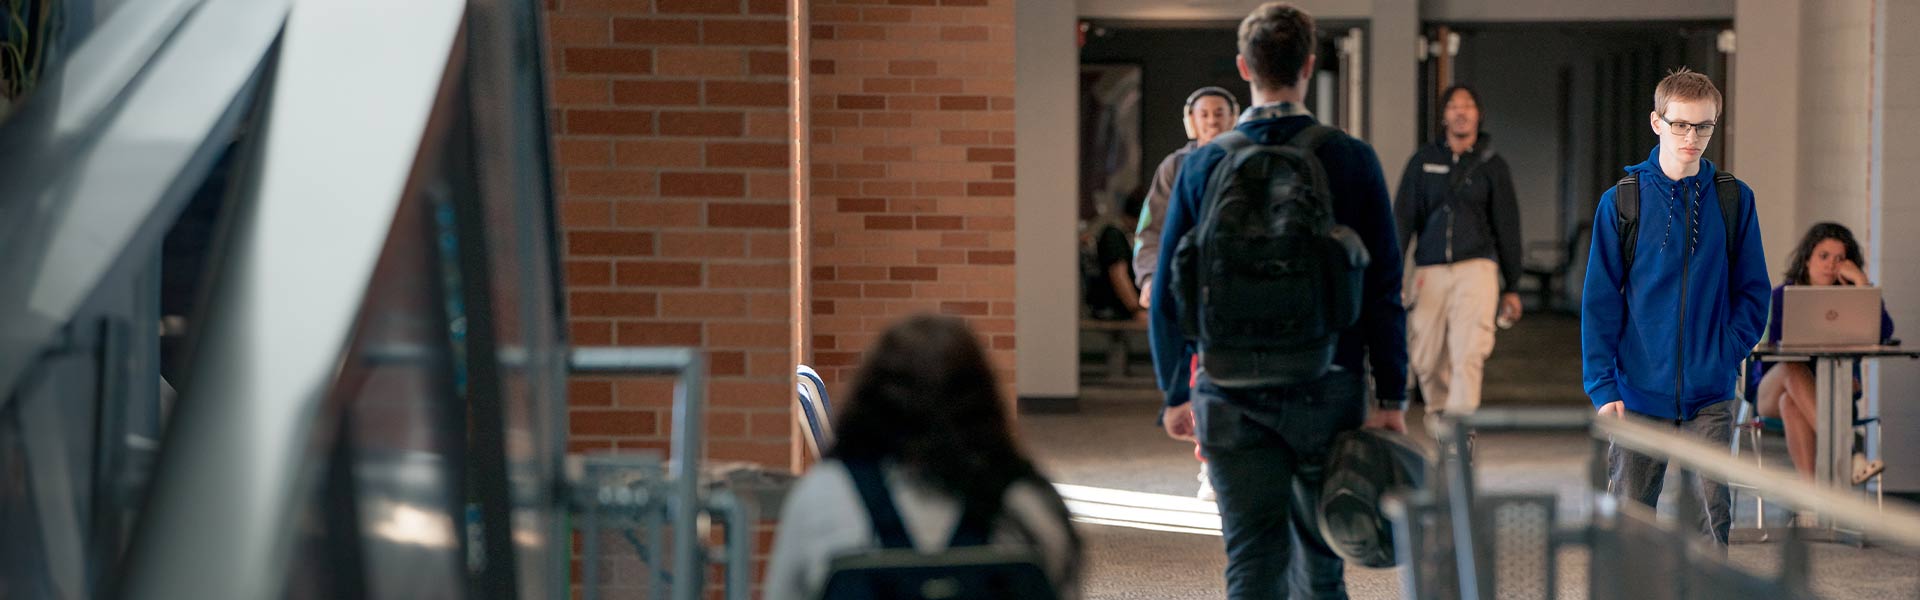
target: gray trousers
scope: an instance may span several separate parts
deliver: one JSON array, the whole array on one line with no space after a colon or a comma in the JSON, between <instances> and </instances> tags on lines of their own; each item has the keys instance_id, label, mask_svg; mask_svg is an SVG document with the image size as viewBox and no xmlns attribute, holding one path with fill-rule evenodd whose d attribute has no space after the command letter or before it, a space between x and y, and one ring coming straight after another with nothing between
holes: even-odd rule
<instances>
[{"instance_id":1,"label":"gray trousers","mask_svg":"<svg viewBox=\"0 0 1920 600\"><path fill-rule=\"evenodd\" d=\"M1636 501L1650 508L1655 508L1663 489L1667 463L1636 452L1626 451L1616 445L1609 449L1609 491L1623 498ZM1706 509L1698 526L1700 531L1722 547L1727 544L1731 520L1730 490L1724 483L1695 477L1696 488L1679 492L1696 494ZM1712 445L1723 448L1730 446L1733 422L1732 411L1734 400L1725 400L1702 407L1693 418L1678 425L1681 432L1700 438ZM1673 427L1673 420L1661 419L1627 411L1628 416L1656 426Z\"/></svg>"}]
</instances>

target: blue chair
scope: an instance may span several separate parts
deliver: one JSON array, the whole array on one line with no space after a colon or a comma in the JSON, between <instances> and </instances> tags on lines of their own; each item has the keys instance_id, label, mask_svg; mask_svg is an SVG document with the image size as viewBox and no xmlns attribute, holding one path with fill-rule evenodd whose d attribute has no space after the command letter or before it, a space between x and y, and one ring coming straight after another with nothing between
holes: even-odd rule
<instances>
[{"instance_id":1,"label":"blue chair","mask_svg":"<svg viewBox=\"0 0 1920 600\"><path fill-rule=\"evenodd\" d=\"M815 370L805 365L799 365L797 369L797 396L799 407L797 415L808 434L805 439L811 457L817 460L821 456L822 450L832 447L833 435L830 421L831 409L824 382Z\"/></svg>"}]
</instances>

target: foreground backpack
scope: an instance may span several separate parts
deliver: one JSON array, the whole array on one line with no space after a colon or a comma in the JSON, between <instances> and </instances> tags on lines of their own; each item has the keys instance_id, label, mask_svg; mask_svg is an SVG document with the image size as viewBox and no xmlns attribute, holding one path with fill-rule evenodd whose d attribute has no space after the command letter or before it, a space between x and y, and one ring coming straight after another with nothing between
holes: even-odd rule
<instances>
[{"instance_id":1,"label":"foreground backpack","mask_svg":"<svg viewBox=\"0 0 1920 600\"><path fill-rule=\"evenodd\" d=\"M1347 561L1371 568L1394 567L1397 561L1391 524L1380 509L1383 494L1400 488L1417 489L1423 485L1430 460L1423 449L1403 434L1379 429L1356 429L1339 434L1331 446L1317 510L1317 520L1322 538L1333 551Z\"/></svg>"},{"instance_id":2,"label":"foreground backpack","mask_svg":"<svg viewBox=\"0 0 1920 600\"><path fill-rule=\"evenodd\" d=\"M1057 593L1043 567L1037 551L988 546L992 518L979 516L975 511L965 511L945 551L924 555L915 549L886 486L884 471L872 461L847 461L846 466L859 491L882 547L876 550L833 558L821 598L828 600L1057 600Z\"/></svg>"},{"instance_id":3,"label":"foreground backpack","mask_svg":"<svg viewBox=\"0 0 1920 600\"><path fill-rule=\"evenodd\" d=\"M1261 145L1237 130L1220 135L1214 142L1227 152L1210 175L1197 224L1179 241L1169 275L1182 330L1199 344L1201 366L1216 385L1232 388L1296 385L1319 379L1330 367L1339 334L1357 321L1360 311L1363 274L1370 258L1357 232L1333 221L1332 194L1324 168L1315 155L1320 144L1339 130L1313 124L1282 145Z\"/></svg>"}]
</instances>

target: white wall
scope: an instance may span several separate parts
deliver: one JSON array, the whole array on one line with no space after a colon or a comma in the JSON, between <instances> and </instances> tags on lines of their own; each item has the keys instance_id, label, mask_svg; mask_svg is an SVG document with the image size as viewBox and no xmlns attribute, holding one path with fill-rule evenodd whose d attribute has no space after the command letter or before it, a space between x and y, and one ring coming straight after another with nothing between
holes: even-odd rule
<instances>
[{"instance_id":1,"label":"white wall","mask_svg":"<svg viewBox=\"0 0 1920 600\"><path fill-rule=\"evenodd\" d=\"M1920 162L1920 37L1909 34L1920 22L1920 3L1882 1L1875 29L1876 50L1874 58L1875 150L1871 164L1873 182L1870 195L1873 244L1868 245L1869 277L1883 286L1888 309L1908 345L1920 344L1920 270L1895 267L1920 257L1920 236L1912 235L1911 227L1920 221L1920 170L1912 167ZM1883 426L1883 457L1887 463L1886 482L1888 490L1920 491L1920 402L1920 363L1904 360L1883 361L1867 378L1868 390L1881 399Z\"/></svg>"},{"instance_id":2,"label":"white wall","mask_svg":"<svg viewBox=\"0 0 1920 600\"><path fill-rule=\"evenodd\" d=\"M1389 191L1396 190L1404 164L1417 144L1418 104L1417 50L1421 16L1418 0L1374 0L1371 21L1367 30L1368 126L1361 138L1373 146L1380 158L1386 177Z\"/></svg>"},{"instance_id":3,"label":"white wall","mask_svg":"<svg viewBox=\"0 0 1920 600\"><path fill-rule=\"evenodd\" d=\"M1021 397L1066 398L1078 396L1078 262L1074 236L1078 190L1078 52L1075 45L1075 0L1017 1L1015 30L1016 74L1015 112L1016 142L1016 394Z\"/></svg>"},{"instance_id":4,"label":"white wall","mask_svg":"<svg viewBox=\"0 0 1920 600\"><path fill-rule=\"evenodd\" d=\"M1801 175L1807 170L1799 164L1800 132L1800 96L1797 92L1800 84L1802 22L1798 0L1739 0L1735 18L1737 49L1733 56L1732 94L1737 100L1736 112L1729 115L1729 158L1735 172L1753 188L1771 275L1776 280L1785 269L1786 258L1797 235L1806 229L1799 224L1796 208Z\"/></svg>"},{"instance_id":5,"label":"white wall","mask_svg":"<svg viewBox=\"0 0 1920 600\"><path fill-rule=\"evenodd\" d=\"M1872 58L1872 0L1848 0L1802 5L1801 84L1798 88L1800 123L1799 198L1796 208L1796 229L1776 244L1787 250L1809 224L1832 220L1852 228L1864 244L1869 242L1867 188L1870 153L1870 102Z\"/></svg>"}]
</instances>

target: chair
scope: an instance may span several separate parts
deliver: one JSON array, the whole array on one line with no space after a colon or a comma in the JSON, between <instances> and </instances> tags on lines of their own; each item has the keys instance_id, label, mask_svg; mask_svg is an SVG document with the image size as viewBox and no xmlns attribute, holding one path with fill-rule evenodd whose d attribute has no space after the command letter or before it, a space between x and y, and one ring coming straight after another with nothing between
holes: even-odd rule
<instances>
[{"instance_id":1,"label":"chair","mask_svg":"<svg viewBox=\"0 0 1920 600\"><path fill-rule=\"evenodd\" d=\"M1579 257L1582 245L1590 235L1591 225L1583 222L1568 233L1564 247L1558 247L1552 242L1538 242L1529 245L1523 267L1523 275L1534 280L1539 310L1553 310L1556 305L1555 301L1564 287L1572 266Z\"/></svg>"},{"instance_id":2,"label":"chair","mask_svg":"<svg viewBox=\"0 0 1920 600\"><path fill-rule=\"evenodd\" d=\"M805 365L799 365L797 369L798 380L797 387L797 396L799 407L797 416L806 428L807 434L805 441L811 457L817 460L824 449L830 448L832 444L832 428L829 418L831 414L829 401L824 382L815 370Z\"/></svg>"},{"instance_id":3,"label":"chair","mask_svg":"<svg viewBox=\"0 0 1920 600\"><path fill-rule=\"evenodd\" d=\"M1737 458L1742 454L1742 433L1748 438L1758 467L1764 468L1763 432L1774 419L1760 416L1757 410L1757 400L1751 392L1757 389L1757 381L1750 386L1749 381L1752 371L1749 359L1742 362L1736 393L1739 406L1734 422L1735 430L1731 443L1733 455ZM1866 439L1871 441L1864 450L1870 458L1879 456L1880 422L1877 403L1869 400L1864 413L1856 407L1852 428L1862 430L1873 429ZM1870 477L1874 491L1877 506L1884 508L1884 469ZM1756 497L1756 528L1765 530L1764 498ZM1749 487L1730 483L1730 493L1734 494L1733 503L1737 505L1737 490ZM1852 400L1859 401L1864 393L1856 392ZM1858 377L1859 363L1856 359L1853 372Z\"/></svg>"}]
</instances>

